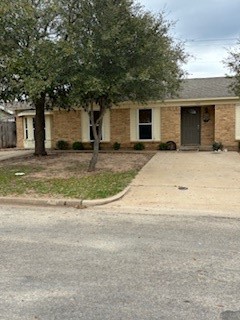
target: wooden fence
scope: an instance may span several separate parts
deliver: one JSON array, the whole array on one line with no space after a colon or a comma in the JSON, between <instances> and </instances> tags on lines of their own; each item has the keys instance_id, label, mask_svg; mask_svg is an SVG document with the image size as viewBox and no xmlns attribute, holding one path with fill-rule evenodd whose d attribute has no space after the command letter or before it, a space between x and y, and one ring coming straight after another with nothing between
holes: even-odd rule
<instances>
[{"instance_id":1,"label":"wooden fence","mask_svg":"<svg viewBox=\"0 0 240 320\"><path fill-rule=\"evenodd\" d=\"M16 123L11 121L1 121L0 124L0 148L7 148L16 147Z\"/></svg>"}]
</instances>

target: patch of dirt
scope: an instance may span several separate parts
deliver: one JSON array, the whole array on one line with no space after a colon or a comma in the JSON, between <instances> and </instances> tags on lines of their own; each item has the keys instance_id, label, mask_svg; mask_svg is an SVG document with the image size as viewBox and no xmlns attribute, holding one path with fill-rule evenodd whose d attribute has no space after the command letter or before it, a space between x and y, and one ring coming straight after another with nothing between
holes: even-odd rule
<instances>
[{"instance_id":1,"label":"patch of dirt","mask_svg":"<svg viewBox=\"0 0 240 320\"><path fill-rule=\"evenodd\" d=\"M89 162L91 158L91 153L77 152L66 152L62 153L58 152L51 152L47 157L36 157L31 155L21 158L11 159L1 162L1 166L7 165L22 166L33 166L37 171L27 176L41 179L42 178L68 178L72 176L79 177L92 174L96 172L104 172L108 171L115 172L122 172L130 170L138 170L141 168L150 160L154 153L153 152L139 153L122 152L120 153L100 153L99 156L95 172L90 173L87 171ZM37 168L43 168L38 171Z\"/></svg>"}]
</instances>

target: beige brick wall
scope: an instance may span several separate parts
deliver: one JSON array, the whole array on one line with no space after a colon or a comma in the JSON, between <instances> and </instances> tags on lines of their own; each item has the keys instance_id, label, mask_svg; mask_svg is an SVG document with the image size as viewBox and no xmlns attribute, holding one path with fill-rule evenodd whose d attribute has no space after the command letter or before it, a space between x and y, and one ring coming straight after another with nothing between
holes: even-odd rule
<instances>
[{"instance_id":1,"label":"beige brick wall","mask_svg":"<svg viewBox=\"0 0 240 320\"><path fill-rule=\"evenodd\" d=\"M55 111L53 112L52 123L53 126L52 133L53 149L56 145L57 140L65 140L71 144L76 141L80 141L81 139L81 110L73 111L74 110L69 111L65 110L58 110L60 111Z\"/></svg>"},{"instance_id":2,"label":"beige brick wall","mask_svg":"<svg viewBox=\"0 0 240 320\"><path fill-rule=\"evenodd\" d=\"M173 141L177 144L178 148L180 144L180 139L181 133L180 128L181 112L181 108L179 107L162 107L161 110L161 138L162 142Z\"/></svg>"},{"instance_id":3,"label":"beige brick wall","mask_svg":"<svg viewBox=\"0 0 240 320\"><path fill-rule=\"evenodd\" d=\"M16 117L16 127L17 133L16 131L17 141L17 148L23 149L24 147L24 143L23 145L24 139L24 135L23 118L21 117Z\"/></svg>"},{"instance_id":4,"label":"beige brick wall","mask_svg":"<svg viewBox=\"0 0 240 320\"><path fill-rule=\"evenodd\" d=\"M110 133L111 141L112 143L117 142L121 143L122 146L126 146L130 144L130 109L112 109L110 112L110 124L111 128Z\"/></svg>"},{"instance_id":5,"label":"beige brick wall","mask_svg":"<svg viewBox=\"0 0 240 320\"><path fill-rule=\"evenodd\" d=\"M201 109L201 145L204 146L211 146L214 141L214 131L215 119L214 121L215 115L214 116L215 111L215 107L213 106L203 106ZM210 120L208 122L204 122L203 120L204 118L205 108L207 108L210 116Z\"/></svg>"},{"instance_id":6,"label":"beige brick wall","mask_svg":"<svg viewBox=\"0 0 240 320\"><path fill-rule=\"evenodd\" d=\"M215 140L221 142L225 148L227 148L230 150L237 150L238 146L238 142L236 141L235 140L235 105L231 104L227 104L229 105L216 105L215 112Z\"/></svg>"},{"instance_id":7,"label":"beige brick wall","mask_svg":"<svg viewBox=\"0 0 240 320\"><path fill-rule=\"evenodd\" d=\"M236 150L238 146L238 142L235 139L235 105L231 104L227 105L219 105L214 106L207 106L210 114L210 121L205 123L203 120L203 115L205 108L203 105L201 112L201 145L211 145L214 140L221 141L225 147L231 150ZM52 146L54 148L58 140L66 140L71 144L75 141L82 141L81 130L81 109L76 111L54 110L52 118ZM103 147L108 148L116 141L120 143L122 148L133 148L134 142L131 142L130 135L130 105L129 108L123 109L118 108L110 110L110 135L111 139L109 143L103 143ZM161 118L161 141L164 142L171 140L176 142L178 148L181 142L181 106L164 106L160 108ZM23 148L24 130L22 117L17 117L17 148ZM146 149L157 149L160 142L144 142Z\"/></svg>"}]
</instances>

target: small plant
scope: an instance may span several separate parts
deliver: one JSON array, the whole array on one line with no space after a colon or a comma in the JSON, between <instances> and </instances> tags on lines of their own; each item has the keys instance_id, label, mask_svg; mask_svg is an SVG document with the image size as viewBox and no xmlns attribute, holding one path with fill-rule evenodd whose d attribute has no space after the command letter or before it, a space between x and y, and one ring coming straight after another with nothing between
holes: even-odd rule
<instances>
[{"instance_id":1,"label":"small plant","mask_svg":"<svg viewBox=\"0 0 240 320\"><path fill-rule=\"evenodd\" d=\"M75 150L84 150L84 148L83 143L79 141L75 141L72 145L72 149Z\"/></svg>"},{"instance_id":2,"label":"small plant","mask_svg":"<svg viewBox=\"0 0 240 320\"><path fill-rule=\"evenodd\" d=\"M215 141L212 145L214 151L218 151L223 149L223 146L221 142L219 142Z\"/></svg>"},{"instance_id":3,"label":"small plant","mask_svg":"<svg viewBox=\"0 0 240 320\"><path fill-rule=\"evenodd\" d=\"M69 145L67 141L63 140L58 140L60 141L57 141L56 145L57 149L62 150L67 150L69 147Z\"/></svg>"},{"instance_id":4,"label":"small plant","mask_svg":"<svg viewBox=\"0 0 240 320\"><path fill-rule=\"evenodd\" d=\"M160 143L159 146L159 150L168 150L168 147L167 143Z\"/></svg>"},{"instance_id":5,"label":"small plant","mask_svg":"<svg viewBox=\"0 0 240 320\"><path fill-rule=\"evenodd\" d=\"M119 150L121 146L121 144L117 142L116 141L113 145L113 149L115 150Z\"/></svg>"},{"instance_id":6,"label":"small plant","mask_svg":"<svg viewBox=\"0 0 240 320\"><path fill-rule=\"evenodd\" d=\"M145 148L144 144L141 142L139 142L134 145L134 150L144 150Z\"/></svg>"}]
</instances>

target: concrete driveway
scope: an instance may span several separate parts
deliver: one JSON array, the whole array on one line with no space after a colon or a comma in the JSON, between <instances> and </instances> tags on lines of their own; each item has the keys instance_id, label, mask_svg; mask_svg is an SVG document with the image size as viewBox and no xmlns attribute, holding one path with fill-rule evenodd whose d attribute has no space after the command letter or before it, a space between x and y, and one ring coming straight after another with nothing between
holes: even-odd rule
<instances>
[{"instance_id":1,"label":"concrete driveway","mask_svg":"<svg viewBox=\"0 0 240 320\"><path fill-rule=\"evenodd\" d=\"M3 160L4 160L17 157L26 155L31 154L35 151L31 150L26 150L10 149L4 149L0 150L0 161Z\"/></svg>"},{"instance_id":2,"label":"concrete driveway","mask_svg":"<svg viewBox=\"0 0 240 320\"><path fill-rule=\"evenodd\" d=\"M132 183L130 190L123 199L114 204L118 207L157 207L162 209L193 210L200 210L229 213L233 212L240 213L240 155L236 152L158 152L139 173Z\"/></svg>"}]
</instances>

